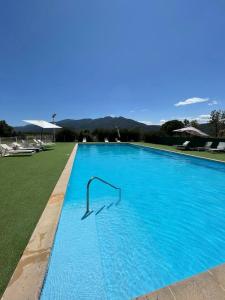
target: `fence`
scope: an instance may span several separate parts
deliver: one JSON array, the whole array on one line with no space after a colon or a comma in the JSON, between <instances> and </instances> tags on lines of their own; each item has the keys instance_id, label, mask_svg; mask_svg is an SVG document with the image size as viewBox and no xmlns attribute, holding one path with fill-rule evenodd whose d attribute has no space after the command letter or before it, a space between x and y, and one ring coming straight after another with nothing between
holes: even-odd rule
<instances>
[{"instance_id":1,"label":"fence","mask_svg":"<svg viewBox=\"0 0 225 300\"><path fill-rule=\"evenodd\" d=\"M191 146L196 147L202 146L208 141L212 141L213 143L212 147L215 147L221 141L225 142L225 138L200 137L196 136L182 137L176 136L168 137L170 136L165 137L159 136L155 134L153 135L145 135L143 140L146 142L165 145L179 145L186 141L191 141ZM26 143L27 144L32 144L34 143L33 139L37 139L35 140L41 139L41 135L39 134L35 134L37 135L24 135L12 137L0 137L0 144L6 144L10 145L14 142L21 143L22 141ZM42 135L42 140L45 142L52 142L53 140L53 136L51 135ZM120 139L123 141L132 141L130 138L130 140Z\"/></svg>"},{"instance_id":2,"label":"fence","mask_svg":"<svg viewBox=\"0 0 225 300\"><path fill-rule=\"evenodd\" d=\"M23 141L24 142L28 144L30 144L34 143L34 139L38 140L39 139L43 139L41 140L47 143L48 142L52 142L53 140L53 136L51 135L42 135L42 138L40 134L38 136L38 134L36 135L25 135L10 137L0 137L0 144L6 144L10 145L15 142L20 143Z\"/></svg>"}]
</instances>

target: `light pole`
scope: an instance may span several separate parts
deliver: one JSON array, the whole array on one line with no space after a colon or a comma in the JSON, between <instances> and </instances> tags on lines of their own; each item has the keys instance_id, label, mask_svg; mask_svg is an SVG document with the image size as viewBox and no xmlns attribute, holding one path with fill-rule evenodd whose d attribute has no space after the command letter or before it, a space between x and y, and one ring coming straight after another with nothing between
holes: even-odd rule
<instances>
[{"instance_id":1,"label":"light pole","mask_svg":"<svg viewBox=\"0 0 225 300\"><path fill-rule=\"evenodd\" d=\"M55 121L56 113L53 113L52 116L52 123L55 124ZM55 142L55 128L53 128L53 142Z\"/></svg>"}]
</instances>

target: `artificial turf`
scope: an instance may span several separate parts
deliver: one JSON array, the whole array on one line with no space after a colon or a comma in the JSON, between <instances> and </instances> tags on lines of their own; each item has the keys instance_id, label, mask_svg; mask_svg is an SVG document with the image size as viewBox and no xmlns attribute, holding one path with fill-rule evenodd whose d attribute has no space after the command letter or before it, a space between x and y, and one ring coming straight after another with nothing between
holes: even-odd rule
<instances>
[{"instance_id":1,"label":"artificial turf","mask_svg":"<svg viewBox=\"0 0 225 300\"><path fill-rule=\"evenodd\" d=\"M54 150L50 150L41 152L29 157L0 157L0 298L26 246L52 192L74 146L74 143L58 143Z\"/></svg>"},{"instance_id":2,"label":"artificial turf","mask_svg":"<svg viewBox=\"0 0 225 300\"><path fill-rule=\"evenodd\" d=\"M170 146L158 144L149 143L139 142L140 143L135 143L135 144L147 146L152 147L159 149L169 150L172 151L184 154L188 154L196 156L205 158L218 160L223 161L225 161L225 153L213 153L206 151L202 151L184 150L177 150L175 146Z\"/></svg>"}]
</instances>

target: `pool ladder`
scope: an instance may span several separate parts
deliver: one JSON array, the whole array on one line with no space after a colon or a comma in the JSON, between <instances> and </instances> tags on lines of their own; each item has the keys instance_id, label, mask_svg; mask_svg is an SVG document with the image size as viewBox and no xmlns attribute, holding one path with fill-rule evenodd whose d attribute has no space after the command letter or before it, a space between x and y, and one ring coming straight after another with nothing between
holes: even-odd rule
<instances>
[{"instance_id":1,"label":"pool ladder","mask_svg":"<svg viewBox=\"0 0 225 300\"><path fill-rule=\"evenodd\" d=\"M89 190L90 188L90 184L95 180L97 180L115 189L119 191L119 202L121 199L121 188L117 187L106 181L96 176L90 178L87 184L86 193L86 211L85 215L88 215L90 212L90 194Z\"/></svg>"}]
</instances>

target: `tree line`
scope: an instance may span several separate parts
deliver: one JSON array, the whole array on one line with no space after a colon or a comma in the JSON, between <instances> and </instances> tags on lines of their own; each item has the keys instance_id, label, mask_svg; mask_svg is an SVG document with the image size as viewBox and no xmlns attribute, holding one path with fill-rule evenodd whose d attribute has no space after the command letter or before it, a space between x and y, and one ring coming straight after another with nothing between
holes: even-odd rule
<instances>
[{"instance_id":1,"label":"tree line","mask_svg":"<svg viewBox=\"0 0 225 300\"><path fill-rule=\"evenodd\" d=\"M210 114L209 120L208 123L208 130L210 131L210 135L214 137L224 137L225 135L225 111L221 110L213 110ZM160 131L160 132L165 134L168 136L173 136L174 134L174 130L189 126L191 126L199 129L200 125L197 120L192 120L184 119L183 121L177 120L172 120L165 123L161 126Z\"/></svg>"},{"instance_id":2,"label":"tree line","mask_svg":"<svg viewBox=\"0 0 225 300\"><path fill-rule=\"evenodd\" d=\"M6 121L4 120L0 120L0 137L10 137L15 135L16 134L12 126L8 125Z\"/></svg>"},{"instance_id":3,"label":"tree line","mask_svg":"<svg viewBox=\"0 0 225 300\"><path fill-rule=\"evenodd\" d=\"M197 128L201 127L197 120L192 120L184 119L183 121L179 120L171 120L166 122L162 125L158 131L153 131L145 132L139 129L120 129L120 138L118 135L118 131L115 129L110 130L106 129L97 129L93 131L86 130L82 130L78 132L65 128L58 132L56 136L56 140L61 141L75 141L73 140L82 141L85 136L88 142L93 142L98 141L103 142L105 138L112 142L118 139L125 142L132 141L136 142L141 140L146 141L153 141L157 139L157 137L170 137L175 135L174 130L189 126ZM219 110L213 110L210 115L208 124L208 128L210 132L212 137L225 137L225 111Z\"/></svg>"},{"instance_id":4,"label":"tree line","mask_svg":"<svg viewBox=\"0 0 225 300\"><path fill-rule=\"evenodd\" d=\"M192 126L198 128L200 125L197 120L192 120L184 119L183 121L179 120L171 120L166 122L162 125L158 131L153 131L145 132L140 129L136 128L132 129L120 129L120 136L118 136L118 129L96 129L92 131L88 130L84 130L76 131L69 128L64 128L56 132L56 141L61 142L67 142L82 141L85 136L88 142L103 142L106 137L111 143L117 139L125 142L132 141L136 142L141 140L148 141L153 140L158 137L170 137L175 135L174 130L182 128L188 126ZM225 111L221 110L213 110L210 115L209 121L208 125L211 133L209 134L213 137L225 137ZM15 132L12 126L8 125L5 120L0 120L0 137L8 137L17 135L21 135Z\"/></svg>"},{"instance_id":5,"label":"tree line","mask_svg":"<svg viewBox=\"0 0 225 300\"><path fill-rule=\"evenodd\" d=\"M120 136L118 136L118 131L115 129L109 130L111 129L96 129L92 131L88 130L75 131L68 128L63 128L63 129L56 133L56 141L63 142L82 141L84 137L85 138L87 139L87 142L104 142L105 138L107 138L110 142L114 142L118 139L124 142L133 141L140 141L141 139L142 134L141 130L137 129L120 129Z\"/></svg>"}]
</instances>

